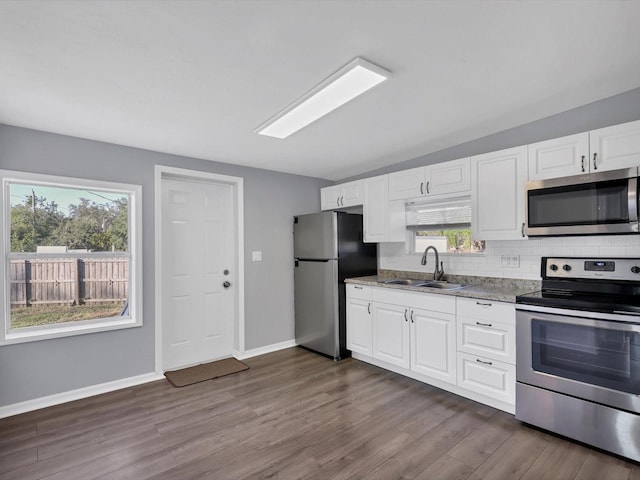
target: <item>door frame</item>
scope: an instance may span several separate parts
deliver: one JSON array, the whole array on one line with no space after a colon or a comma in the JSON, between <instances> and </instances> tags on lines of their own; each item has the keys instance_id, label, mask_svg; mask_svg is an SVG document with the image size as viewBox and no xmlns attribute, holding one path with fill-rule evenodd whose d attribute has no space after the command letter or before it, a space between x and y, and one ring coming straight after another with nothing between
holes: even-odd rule
<instances>
[{"instance_id":1,"label":"door frame","mask_svg":"<svg viewBox=\"0 0 640 480\"><path fill-rule=\"evenodd\" d=\"M242 356L245 352L245 347L244 266L244 201L243 178L161 165L155 165L154 176L155 202L154 208L155 232L155 363L155 372L162 375L162 327L163 323L162 300L163 296L162 283L162 180L166 179L214 183L231 185L233 189L233 197L235 209L234 230L236 241L236 257L234 267L237 271L236 290L235 304L236 317L233 323L233 355Z\"/></svg>"}]
</instances>

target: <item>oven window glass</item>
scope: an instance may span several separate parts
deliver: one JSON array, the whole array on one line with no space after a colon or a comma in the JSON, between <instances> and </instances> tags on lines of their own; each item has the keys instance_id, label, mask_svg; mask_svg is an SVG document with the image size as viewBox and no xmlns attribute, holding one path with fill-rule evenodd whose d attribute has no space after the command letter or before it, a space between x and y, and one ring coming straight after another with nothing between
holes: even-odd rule
<instances>
[{"instance_id":1,"label":"oven window glass","mask_svg":"<svg viewBox=\"0 0 640 480\"><path fill-rule=\"evenodd\" d=\"M628 178L610 181L533 190L528 191L528 218L530 227L542 227L625 223L629 223L628 198Z\"/></svg>"},{"instance_id":2,"label":"oven window glass","mask_svg":"<svg viewBox=\"0 0 640 480\"><path fill-rule=\"evenodd\" d=\"M629 393L640 394L640 334L615 330L537 320L532 320L532 367L536 371Z\"/></svg>"}]
</instances>

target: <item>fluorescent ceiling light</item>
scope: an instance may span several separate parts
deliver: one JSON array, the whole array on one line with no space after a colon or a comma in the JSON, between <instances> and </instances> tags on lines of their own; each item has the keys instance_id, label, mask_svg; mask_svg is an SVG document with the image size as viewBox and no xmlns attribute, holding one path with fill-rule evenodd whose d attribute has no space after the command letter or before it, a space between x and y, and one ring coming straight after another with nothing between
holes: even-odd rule
<instances>
[{"instance_id":1,"label":"fluorescent ceiling light","mask_svg":"<svg viewBox=\"0 0 640 480\"><path fill-rule=\"evenodd\" d=\"M306 94L257 128L254 132L260 134L280 138L285 138L346 103L387 79L391 73L367 61L357 57L311 90Z\"/></svg>"}]
</instances>

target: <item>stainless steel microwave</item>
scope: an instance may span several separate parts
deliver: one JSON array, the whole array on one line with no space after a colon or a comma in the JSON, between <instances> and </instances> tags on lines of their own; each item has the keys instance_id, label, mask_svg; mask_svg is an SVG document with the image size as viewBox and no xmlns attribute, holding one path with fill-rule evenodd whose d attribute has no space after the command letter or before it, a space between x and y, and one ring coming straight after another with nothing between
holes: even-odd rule
<instances>
[{"instance_id":1,"label":"stainless steel microwave","mask_svg":"<svg viewBox=\"0 0 640 480\"><path fill-rule=\"evenodd\" d=\"M639 233L638 208L638 167L633 168L527 182L525 194L525 209L526 221L524 233L529 236L590 235L629 234Z\"/></svg>"}]
</instances>

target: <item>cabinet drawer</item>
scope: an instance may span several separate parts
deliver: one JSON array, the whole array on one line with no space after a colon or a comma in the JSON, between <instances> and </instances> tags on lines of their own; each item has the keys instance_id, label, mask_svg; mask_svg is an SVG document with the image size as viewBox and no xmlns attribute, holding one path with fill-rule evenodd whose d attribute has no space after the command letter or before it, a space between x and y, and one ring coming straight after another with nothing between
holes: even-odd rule
<instances>
[{"instance_id":1,"label":"cabinet drawer","mask_svg":"<svg viewBox=\"0 0 640 480\"><path fill-rule=\"evenodd\" d=\"M451 314L455 314L455 297L451 296L407 291L389 288L373 288L373 301L431 311Z\"/></svg>"},{"instance_id":2,"label":"cabinet drawer","mask_svg":"<svg viewBox=\"0 0 640 480\"><path fill-rule=\"evenodd\" d=\"M346 293L349 298L365 300L371 300L372 296L372 288L367 286L348 283L350 284L346 284Z\"/></svg>"},{"instance_id":3,"label":"cabinet drawer","mask_svg":"<svg viewBox=\"0 0 640 480\"><path fill-rule=\"evenodd\" d=\"M477 393L502 401L509 404L515 404L515 366L507 363L497 361L484 357L476 356L458 352L457 357L457 372L458 386Z\"/></svg>"},{"instance_id":4,"label":"cabinet drawer","mask_svg":"<svg viewBox=\"0 0 640 480\"><path fill-rule=\"evenodd\" d=\"M485 323L497 322L515 325L515 305L510 303L497 302L488 300L483 300L463 298L458 297L456 301L457 303L457 311L458 317L462 317L473 318Z\"/></svg>"},{"instance_id":5,"label":"cabinet drawer","mask_svg":"<svg viewBox=\"0 0 640 480\"><path fill-rule=\"evenodd\" d=\"M515 364L515 325L507 323L503 323L492 321L488 322L472 318L458 316L457 323L457 349L468 354L485 356L492 359L512 364Z\"/></svg>"}]
</instances>

